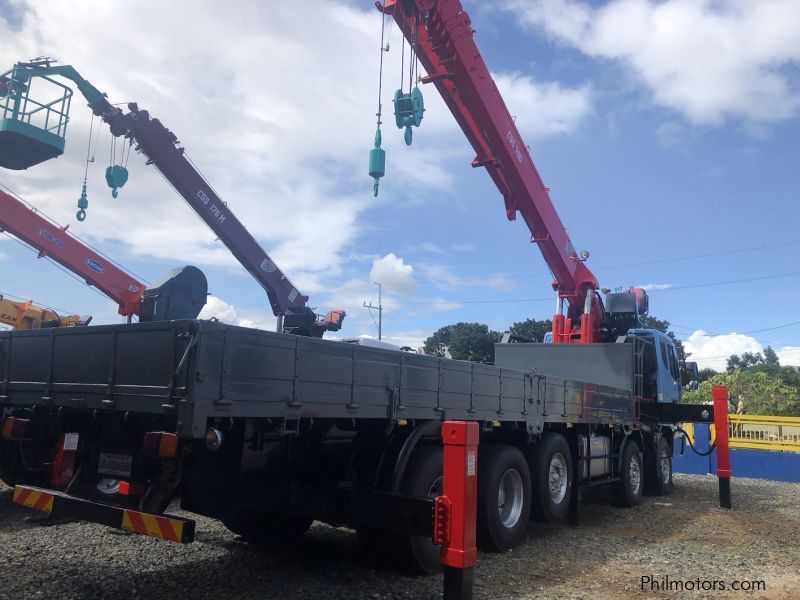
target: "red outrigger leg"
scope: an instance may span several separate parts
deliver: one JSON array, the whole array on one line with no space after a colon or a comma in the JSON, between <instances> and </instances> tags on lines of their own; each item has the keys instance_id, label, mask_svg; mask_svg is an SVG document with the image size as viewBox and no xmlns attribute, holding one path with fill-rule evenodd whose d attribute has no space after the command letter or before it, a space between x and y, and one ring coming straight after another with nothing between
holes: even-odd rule
<instances>
[{"instance_id":1,"label":"red outrigger leg","mask_svg":"<svg viewBox=\"0 0 800 600\"><path fill-rule=\"evenodd\" d=\"M441 562L444 566L444 581L443 594L444 600L470 600L472 596L473 571L477 560L476 537L477 489L477 451L479 440L479 428L476 422L448 421L442 425L442 437L444 448L444 469L443 496L437 497L435 503L434 541L441 546Z\"/></svg>"},{"instance_id":2,"label":"red outrigger leg","mask_svg":"<svg viewBox=\"0 0 800 600\"><path fill-rule=\"evenodd\" d=\"M730 459L730 452L728 434L728 397L727 388L723 386L714 386L713 391L714 413L714 422L716 443L717 473L719 481L720 508L732 509L730 483L731 474Z\"/></svg>"}]
</instances>

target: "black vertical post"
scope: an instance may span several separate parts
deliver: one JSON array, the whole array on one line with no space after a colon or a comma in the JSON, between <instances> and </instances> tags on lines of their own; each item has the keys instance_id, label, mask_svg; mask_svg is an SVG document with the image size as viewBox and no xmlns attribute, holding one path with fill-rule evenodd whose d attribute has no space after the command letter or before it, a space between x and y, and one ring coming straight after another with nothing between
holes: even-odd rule
<instances>
[{"instance_id":1,"label":"black vertical post","mask_svg":"<svg viewBox=\"0 0 800 600\"><path fill-rule=\"evenodd\" d=\"M474 567L463 568L444 566L443 600L472 600L473 596L473 577Z\"/></svg>"}]
</instances>

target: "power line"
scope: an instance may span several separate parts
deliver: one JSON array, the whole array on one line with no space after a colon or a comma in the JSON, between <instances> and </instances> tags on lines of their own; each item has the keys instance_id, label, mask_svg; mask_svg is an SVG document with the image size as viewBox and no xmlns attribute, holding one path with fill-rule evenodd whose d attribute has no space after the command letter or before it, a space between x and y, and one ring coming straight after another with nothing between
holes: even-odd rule
<instances>
[{"instance_id":1,"label":"power line","mask_svg":"<svg viewBox=\"0 0 800 600\"><path fill-rule=\"evenodd\" d=\"M106 300L110 300L107 296L94 287L88 284L82 279L69 270L65 268L55 261L50 256L44 255L48 262L63 272ZM40 253L36 249L29 245L6 232L3 232L7 237L24 248L38 255ZM55 309L55 307L49 306L42 304L47 308L52 308L55 310L59 311L62 309ZM67 311L73 314L78 314L74 311Z\"/></svg>"},{"instance_id":2,"label":"power line","mask_svg":"<svg viewBox=\"0 0 800 600\"><path fill-rule=\"evenodd\" d=\"M800 321L796 321L791 323L753 330L741 331L742 332L737 331L728 333L710 332L703 330L707 334L712 336L727 335L731 333L740 334L749 334L782 329L798 325L800 325ZM691 327L674 323L670 323L670 326L692 331L702 330L702 328Z\"/></svg>"},{"instance_id":3,"label":"power line","mask_svg":"<svg viewBox=\"0 0 800 600\"><path fill-rule=\"evenodd\" d=\"M690 284L650 291L660 293L675 290L694 289L698 288L733 284L796 276L800 275L800 271L794 271L792 272L759 276L712 282L707 282L695 284ZM416 301L417 302L397 302L397 304L410 305L414 304L425 305L448 304L483 304L516 303L546 301L552 301L552 298L503 299L471 300Z\"/></svg>"},{"instance_id":4,"label":"power line","mask_svg":"<svg viewBox=\"0 0 800 600\"><path fill-rule=\"evenodd\" d=\"M706 253L693 255L689 255L613 265L601 266L594 266L592 270L607 270L659 264L704 258L723 256L767 249L772 249L800 244L800 240L786 242ZM505 279L513 279L544 276L549 276L550 272L537 272L506 275L497 275L485 277L434 279L424 278L415 280L418 284L457 283L484 282ZM361 289L370 287L370 283L356 286L340 288L324 293L334 293L344 291ZM403 281L399 280L394 281L389 280L382 283L389 284L408 284L407 280Z\"/></svg>"},{"instance_id":5,"label":"power line","mask_svg":"<svg viewBox=\"0 0 800 600\"><path fill-rule=\"evenodd\" d=\"M38 302L34 302L39 306L50 309L61 315L72 314L78 314L74 311L71 311L63 309L50 305ZM5 292L0 291L0 296L10 298L24 302L33 301L32 299L23 297Z\"/></svg>"}]
</instances>

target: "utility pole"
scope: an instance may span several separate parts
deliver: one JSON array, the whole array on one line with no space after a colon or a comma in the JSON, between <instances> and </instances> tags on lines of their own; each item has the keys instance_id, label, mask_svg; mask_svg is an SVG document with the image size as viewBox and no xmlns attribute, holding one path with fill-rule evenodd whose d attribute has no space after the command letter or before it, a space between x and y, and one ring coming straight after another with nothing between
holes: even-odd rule
<instances>
[{"instance_id":1,"label":"utility pole","mask_svg":"<svg viewBox=\"0 0 800 600\"><path fill-rule=\"evenodd\" d=\"M382 313L383 309L382 304L382 284L377 282L373 282L378 286L378 292L379 296L378 301L378 306L373 306L371 302L368 304L364 301L363 306L371 310L374 309L378 311L378 339L381 340L382 338Z\"/></svg>"}]
</instances>

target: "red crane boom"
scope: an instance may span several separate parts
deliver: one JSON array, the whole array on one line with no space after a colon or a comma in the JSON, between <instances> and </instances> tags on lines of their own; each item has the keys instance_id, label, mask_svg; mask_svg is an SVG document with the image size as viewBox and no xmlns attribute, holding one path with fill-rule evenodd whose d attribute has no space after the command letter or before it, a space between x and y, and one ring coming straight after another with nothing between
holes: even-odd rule
<instances>
[{"instance_id":1,"label":"red crane boom","mask_svg":"<svg viewBox=\"0 0 800 600\"><path fill-rule=\"evenodd\" d=\"M67 232L67 228L56 225L10 195L0 191L0 229L8 232L39 251L39 258L47 256L84 279L87 284L95 287L119 305L118 311L120 315L131 317L140 313L141 300L146 286L80 241Z\"/></svg>"},{"instance_id":2,"label":"red crane boom","mask_svg":"<svg viewBox=\"0 0 800 600\"><path fill-rule=\"evenodd\" d=\"M514 221L520 213L532 233L531 242L537 243L554 278L553 287L557 292L557 312L554 320L553 343L598 341L604 317L603 303L596 291L599 287L597 279L577 254L528 150L474 41L470 18L458 0L387 0L375 3L379 10L394 17L404 36L414 45L418 58L428 74L421 82L434 84L476 152L472 167L485 167L504 198L507 218ZM566 316L561 314L564 301L568 304Z\"/></svg>"}]
</instances>

